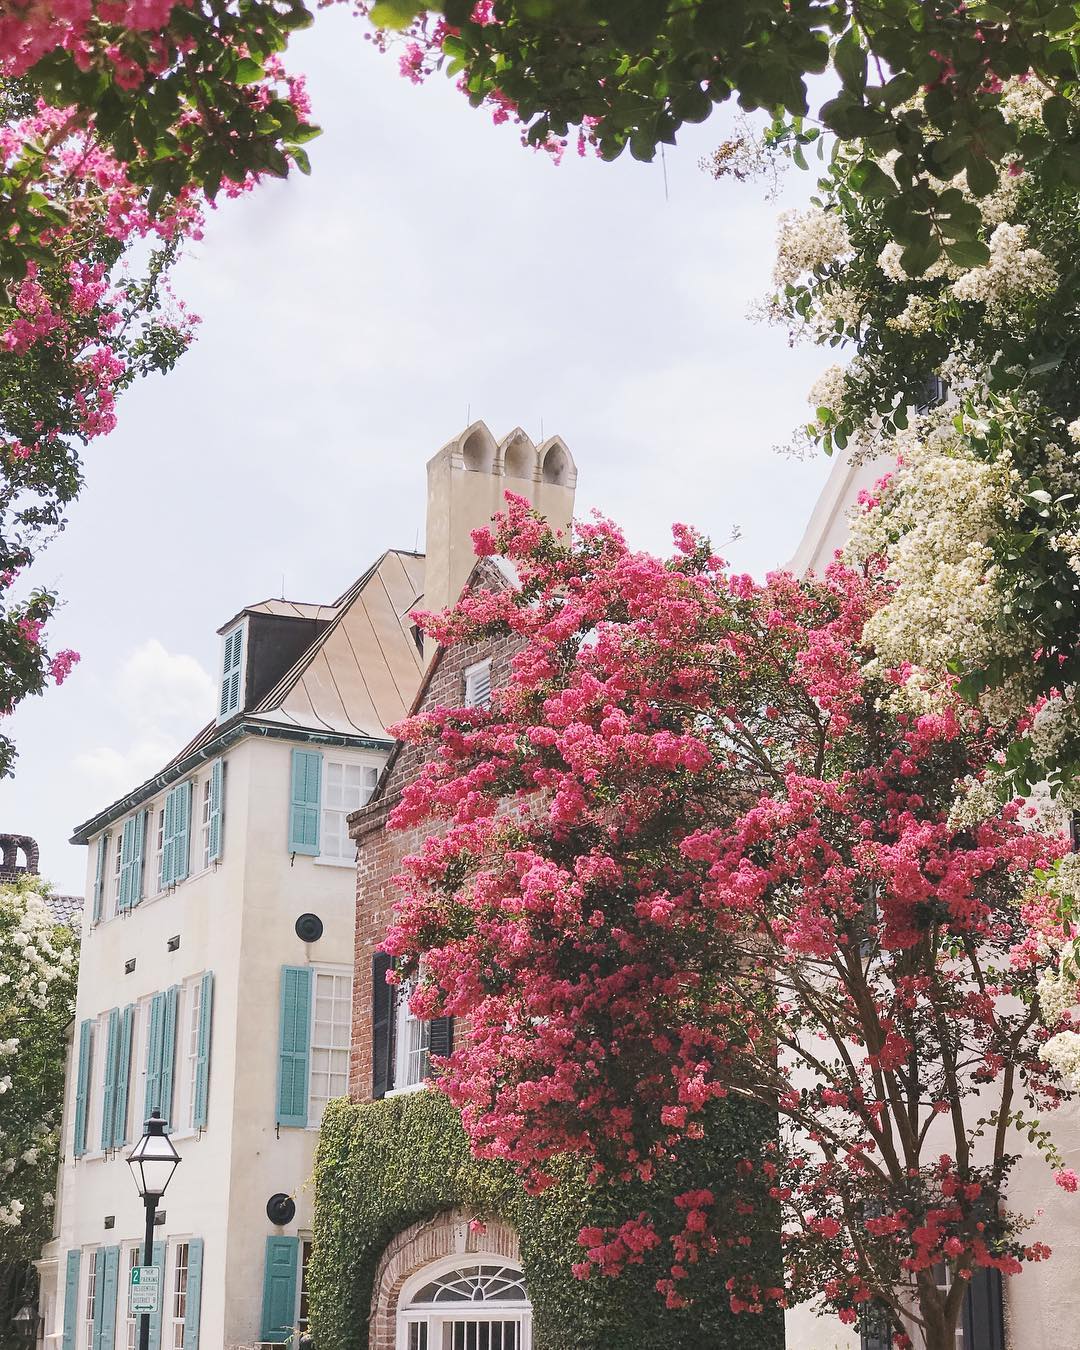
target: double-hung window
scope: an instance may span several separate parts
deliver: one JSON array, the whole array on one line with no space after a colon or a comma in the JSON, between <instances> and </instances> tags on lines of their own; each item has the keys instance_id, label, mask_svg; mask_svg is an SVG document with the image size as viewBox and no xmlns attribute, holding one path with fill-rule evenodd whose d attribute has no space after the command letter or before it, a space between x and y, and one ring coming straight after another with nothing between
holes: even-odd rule
<instances>
[{"instance_id":1,"label":"double-hung window","mask_svg":"<svg viewBox=\"0 0 1080 1350\"><path fill-rule=\"evenodd\" d=\"M302 1238L299 1283L297 1306L298 1310L297 1323L298 1336L302 1336L307 1332L309 1323L309 1272L312 1249L312 1241L308 1238Z\"/></svg>"},{"instance_id":2,"label":"double-hung window","mask_svg":"<svg viewBox=\"0 0 1080 1350\"><path fill-rule=\"evenodd\" d=\"M94 1350L95 1340L95 1327L98 1292L97 1285L99 1249L95 1248L88 1253L86 1283L84 1292L83 1343L85 1350Z\"/></svg>"},{"instance_id":3,"label":"double-hung window","mask_svg":"<svg viewBox=\"0 0 1080 1350\"><path fill-rule=\"evenodd\" d=\"M400 1091L416 1087L424 1083L430 1073L430 1052L431 1022L417 1017L409 1008L410 987L403 985L398 988L396 1006L394 1090Z\"/></svg>"},{"instance_id":4,"label":"double-hung window","mask_svg":"<svg viewBox=\"0 0 1080 1350\"><path fill-rule=\"evenodd\" d=\"M351 1022L352 980L350 975L315 970L312 1009L311 1067L309 1084L308 1123L318 1126L328 1101L347 1094Z\"/></svg>"},{"instance_id":5,"label":"double-hung window","mask_svg":"<svg viewBox=\"0 0 1080 1350\"><path fill-rule=\"evenodd\" d=\"M123 1286L126 1312L126 1350L138 1350L138 1337L140 1316L132 1311L132 1285L131 1274L134 1269L141 1265L141 1249L138 1245L127 1248L127 1256L125 1278Z\"/></svg>"},{"instance_id":6,"label":"double-hung window","mask_svg":"<svg viewBox=\"0 0 1080 1350\"><path fill-rule=\"evenodd\" d=\"M115 837L113 845L114 857L112 879L109 902L108 917L114 917L119 911L119 904L121 881L122 849L122 833L119 827L114 827Z\"/></svg>"},{"instance_id":7,"label":"double-hung window","mask_svg":"<svg viewBox=\"0 0 1080 1350\"><path fill-rule=\"evenodd\" d=\"M200 832L199 855L203 869L208 868L212 860L211 831L213 812L211 781L209 773L203 780L199 796L200 806Z\"/></svg>"},{"instance_id":8,"label":"double-hung window","mask_svg":"<svg viewBox=\"0 0 1080 1350\"><path fill-rule=\"evenodd\" d=\"M356 811L370 799L378 780L378 770L375 766L329 760L325 762L325 789L322 818L320 857L351 862L355 856L355 846L349 835L347 820L349 814Z\"/></svg>"},{"instance_id":9,"label":"double-hung window","mask_svg":"<svg viewBox=\"0 0 1080 1350\"><path fill-rule=\"evenodd\" d=\"M163 873L165 812L163 804L156 808L150 807L150 817L154 824L154 856L151 873L155 894L164 889Z\"/></svg>"},{"instance_id":10,"label":"double-hung window","mask_svg":"<svg viewBox=\"0 0 1080 1350\"><path fill-rule=\"evenodd\" d=\"M189 1247L188 1242L178 1242L173 1249L172 1277L167 1307L168 1319L167 1323L168 1329L166 1343L168 1350L184 1350L184 1341L188 1299Z\"/></svg>"}]
</instances>

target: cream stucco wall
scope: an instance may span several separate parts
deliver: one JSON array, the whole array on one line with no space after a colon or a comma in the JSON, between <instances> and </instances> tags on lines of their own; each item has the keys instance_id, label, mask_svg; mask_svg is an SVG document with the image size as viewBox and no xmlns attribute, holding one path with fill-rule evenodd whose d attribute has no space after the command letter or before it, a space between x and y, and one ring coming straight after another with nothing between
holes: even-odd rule
<instances>
[{"instance_id":1,"label":"cream stucco wall","mask_svg":"<svg viewBox=\"0 0 1080 1350\"><path fill-rule=\"evenodd\" d=\"M75 1025L211 969L215 976L207 1128L197 1136L188 1131L173 1136L182 1160L163 1202L167 1219L157 1238L202 1237L204 1244L200 1350L253 1344L259 1336L266 1236L310 1232L312 1211L310 1180L317 1129L275 1127L281 966L287 965L352 967L355 875L352 860L340 865L288 854L287 845L291 744L283 740L246 739L226 751L224 846L220 864L179 884L172 892L144 900L133 911L88 929L84 936ZM45 1253L42 1306L56 1308L46 1333L57 1331L63 1310L62 1282L66 1252L138 1240L143 1228L143 1209L122 1154L72 1156L74 1074L69 1072L66 1087L64 1153L58 1211L58 1238ZM275 1191L295 1196L296 1220L286 1228L272 1228L264 1208ZM325 931L318 943L304 944L293 930L296 918L308 910L321 916ZM333 758L379 766L385 756L378 751L324 748ZM96 845L88 849L87 910L90 914ZM138 1089L138 1066L133 1053L132 1092ZM180 949L169 953L166 942L179 934ZM116 1217L113 1229L103 1227L107 1214ZM130 975L123 968L132 957L137 965ZM125 1344L118 1319L117 1346Z\"/></svg>"}]
</instances>

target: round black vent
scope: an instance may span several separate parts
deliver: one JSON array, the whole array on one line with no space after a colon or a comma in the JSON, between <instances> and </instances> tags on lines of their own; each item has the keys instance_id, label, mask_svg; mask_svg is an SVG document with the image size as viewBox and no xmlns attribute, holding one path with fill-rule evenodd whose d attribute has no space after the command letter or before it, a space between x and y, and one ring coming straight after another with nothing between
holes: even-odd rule
<instances>
[{"instance_id":1,"label":"round black vent","mask_svg":"<svg viewBox=\"0 0 1080 1350\"><path fill-rule=\"evenodd\" d=\"M288 1195L284 1193L276 1193L267 1201L266 1212L272 1224L276 1226L282 1226L291 1222L296 1212L296 1206L294 1200Z\"/></svg>"},{"instance_id":2,"label":"round black vent","mask_svg":"<svg viewBox=\"0 0 1080 1350\"><path fill-rule=\"evenodd\" d=\"M296 934L303 942L308 943L316 941L322 936L324 929L322 921L317 915L310 913L305 913L296 920L295 927Z\"/></svg>"}]
</instances>

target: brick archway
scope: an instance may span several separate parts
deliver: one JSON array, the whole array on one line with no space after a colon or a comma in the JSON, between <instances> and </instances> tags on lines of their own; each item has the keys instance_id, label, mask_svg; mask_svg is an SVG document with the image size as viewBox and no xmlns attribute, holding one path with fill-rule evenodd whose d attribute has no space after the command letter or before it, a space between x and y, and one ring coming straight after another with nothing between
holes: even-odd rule
<instances>
[{"instance_id":1,"label":"brick archway","mask_svg":"<svg viewBox=\"0 0 1080 1350\"><path fill-rule=\"evenodd\" d=\"M520 1264L520 1252L517 1232L501 1219L484 1219L484 1232L474 1232L469 1228L474 1215L460 1209L441 1212L431 1218L414 1223L393 1238L382 1255L375 1274L370 1319L368 1350L395 1350L398 1301L405 1282L421 1268L444 1257L484 1252L497 1254L512 1262Z\"/></svg>"}]
</instances>

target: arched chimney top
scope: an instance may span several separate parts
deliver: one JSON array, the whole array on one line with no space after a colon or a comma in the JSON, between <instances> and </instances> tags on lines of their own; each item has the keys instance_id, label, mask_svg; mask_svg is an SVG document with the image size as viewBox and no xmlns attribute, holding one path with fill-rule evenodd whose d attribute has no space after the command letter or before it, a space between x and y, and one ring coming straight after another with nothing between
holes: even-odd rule
<instances>
[{"instance_id":1,"label":"arched chimney top","mask_svg":"<svg viewBox=\"0 0 1080 1350\"><path fill-rule=\"evenodd\" d=\"M500 468L504 476L534 481L537 475L538 461L537 449L533 441L519 426L509 433L500 444Z\"/></svg>"},{"instance_id":2,"label":"arched chimney top","mask_svg":"<svg viewBox=\"0 0 1080 1350\"><path fill-rule=\"evenodd\" d=\"M37 842L30 836L18 834L0 833L0 880L11 880L21 875L38 875L39 851ZM23 858L20 863L20 852Z\"/></svg>"},{"instance_id":3,"label":"arched chimney top","mask_svg":"<svg viewBox=\"0 0 1080 1350\"><path fill-rule=\"evenodd\" d=\"M569 449L560 436L553 436L542 443L538 449L542 481L564 487L574 487L576 483L576 467Z\"/></svg>"}]
</instances>

